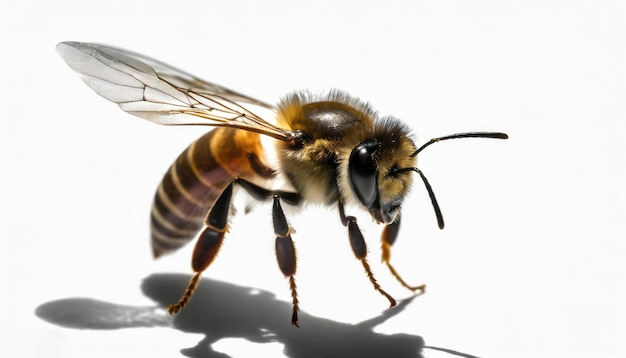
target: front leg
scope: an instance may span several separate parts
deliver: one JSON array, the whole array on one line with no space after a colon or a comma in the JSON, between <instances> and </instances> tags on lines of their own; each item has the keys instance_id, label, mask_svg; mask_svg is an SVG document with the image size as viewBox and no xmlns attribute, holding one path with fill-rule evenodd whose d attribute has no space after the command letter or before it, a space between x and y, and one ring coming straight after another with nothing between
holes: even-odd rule
<instances>
[{"instance_id":1,"label":"front leg","mask_svg":"<svg viewBox=\"0 0 626 358\"><path fill-rule=\"evenodd\" d=\"M381 239L382 243L382 260L387 266L394 277L405 287L410 290L414 292L418 290L422 293L425 292L425 285L423 284L419 286L411 286L406 283L401 277L390 263L391 250L391 246L395 241L397 237L399 232L400 222L400 215L398 215L395 221L385 227L383 231Z\"/></svg>"},{"instance_id":2,"label":"front leg","mask_svg":"<svg viewBox=\"0 0 626 358\"><path fill-rule=\"evenodd\" d=\"M365 241L361 232L357 224L357 219L353 216L346 216L344 210L343 204L339 200L338 209L339 207L340 218L343 225L348 227L349 238L351 246L356 258L360 260L365 270L370 281L373 285L375 290L376 290L388 299L390 304L390 308L396 305L395 299L385 291L383 290L376 280L366 259L367 253L367 249Z\"/></svg>"}]
</instances>

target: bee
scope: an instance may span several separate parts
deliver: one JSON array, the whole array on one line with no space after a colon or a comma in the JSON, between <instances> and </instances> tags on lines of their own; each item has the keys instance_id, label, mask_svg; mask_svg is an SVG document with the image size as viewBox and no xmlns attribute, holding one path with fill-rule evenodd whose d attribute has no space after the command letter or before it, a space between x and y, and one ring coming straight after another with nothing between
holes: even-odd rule
<instances>
[{"instance_id":1,"label":"bee","mask_svg":"<svg viewBox=\"0 0 626 358\"><path fill-rule=\"evenodd\" d=\"M369 104L336 89L318 96L302 90L288 95L275 106L199 78L161 62L137 53L104 45L75 42L61 42L56 47L59 54L97 94L117 104L126 112L161 125L199 125L216 127L192 143L169 168L156 192L151 212L151 245L155 257L174 251L196 238L191 264L194 274L178 302L167 307L170 314L177 313L187 305L199 283L201 275L216 257L227 231L235 186L242 189L258 201L271 202L276 255L279 268L288 279L292 300L292 325L298 326L299 301L296 286L296 252L292 237L293 231L283 210L283 204L298 206L308 203L337 207L341 224L346 227L350 245L373 287L394 306L397 302L377 282L367 260L367 247L355 216L346 214L345 207L349 205L365 209L376 223L385 225L382 234L382 260L401 285L415 292L424 292L425 285L412 286L406 283L390 263L390 250L399 233L402 204L412 184L414 172L420 177L426 188L440 229L444 227L443 216L431 186L422 171L417 168L417 155L431 144L445 140L463 138L485 138L508 139L507 134L498 132L476 132L460 133L434 138L419 147L413 141L409 127L394 116L379 116ZM276 166L270 164L260 136L272 137L278 162ZM277 125L256 114L268 110L275 114ZM289 188L273 188L272 183L283 177Z\"/></svg>"}]
</instances>

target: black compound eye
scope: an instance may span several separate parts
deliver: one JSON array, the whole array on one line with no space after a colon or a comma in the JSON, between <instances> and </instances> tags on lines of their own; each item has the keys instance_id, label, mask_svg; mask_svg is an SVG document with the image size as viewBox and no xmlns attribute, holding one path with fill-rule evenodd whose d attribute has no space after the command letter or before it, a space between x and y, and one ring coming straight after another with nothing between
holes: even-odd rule
<instances>
[{"instance_id":1,"label":"black compound eye","mask_svg":"<svg viewBox=\"0 0 626 358\"><path fill-rule=\"evenodd\" d=\"M374 203L377 199L378 194L377 181L377 167L374 161L373 155L377 148L376 143L366 143L360 144L352 150L349 160L348 171L351 187L357 197L367 208L371 208Z\"/></svg>"}]
</instances>

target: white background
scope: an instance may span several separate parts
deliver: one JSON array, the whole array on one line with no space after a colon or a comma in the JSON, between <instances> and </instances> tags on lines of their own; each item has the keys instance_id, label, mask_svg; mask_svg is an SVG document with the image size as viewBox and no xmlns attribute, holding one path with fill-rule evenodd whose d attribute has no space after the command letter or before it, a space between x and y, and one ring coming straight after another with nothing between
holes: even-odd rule
<instances>
[{"instance_id":1,"label":"white background","mask_svg":"<svg viewBox=\"0 0 626 358\"><path fill-rule=\"evenodd\" d=\"M367 1L350 2L226 1L3 1L0 7L1 134L0 299L0 356L77 357L171 357L199 342L204 334L166 327L78 330L46 322L34 315L37 307L61 299L85 298L128 307L157 305L141 293L141 280L156 273L189 273L190 246L155 263L150 257L148 215L153 194L163 173L180 152L206 129L161 127L126 114L89 90L58 56L53 48L58 41L71 40L106 43L145 53L205 78L272 103L293 89L341 88L372 103L381 113L401 117L413 128L420 144L434 136L473 130L497 130L509 133L509 141L469 139L437 144L420 155L420 165L435 189L448 226L439 232L427 197L419 181L405 205L402 233L393 251L393 262L408 281L428 284L428 290L367 337L405 333L410 340L421 337L427 344L481 357L626 357L626 294L624 289L626 242L625 140L626 136L626 3L622 1ZM315 336L314 322L333 322L342 327L376 317L388 303L372 289L349 248L346 232L334 211L316 207L289 218L298 233L294 236L299 254L298 284L304 317L301 331L288 328L289 306L283 303L275 320L284 320L287 343L297 348L298 334ZM222 251L204 277L276 295L276 300L289 301L287 284L275 264L269 208L262 206L249 215L236 215ZM371 224L367 214L354 209L369 242L370 262L381 284L399 300L410 296L379 263L379 228ZM233 335L214 344L212 348L235 357L282 356L283 343L257 344ZM369 338L315 343L310 351L332 357L335 351L367 346ZM245 319L234 323L240 330L260 324ZM426 349L425 357L451 356ZM257 311L266 310L260 299Z\"/></svg>"}]
</instances>

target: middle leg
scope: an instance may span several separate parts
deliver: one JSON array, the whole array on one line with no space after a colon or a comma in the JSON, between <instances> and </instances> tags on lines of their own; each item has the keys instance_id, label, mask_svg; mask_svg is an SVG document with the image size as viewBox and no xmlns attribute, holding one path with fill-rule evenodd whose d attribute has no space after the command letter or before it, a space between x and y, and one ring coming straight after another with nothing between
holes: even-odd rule
<instances>
[{"instance_id":1,"label":"middle leg","mask_svg":"<svg viewBox=\"0 0 626 358\"><path fill-rule=\"evenodd\" d=\"M289 280L293 306L291 322L294 326L299 327L298 313L299 309L299 302L295 280L296 266L296 253L294 244L291 235L292 230L287 221L281 205L281 200L293 205L297 205L301 200L300 194L281 191L272 191L258 186L242 179L238 179L237 183L256 199L260 201L266 201L273 197L273 202L272 215L274 231L276 236L275 243L275 251L279 267L281 271Z\"/></svg>"}]
</instances>

